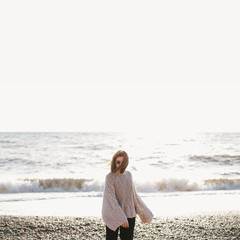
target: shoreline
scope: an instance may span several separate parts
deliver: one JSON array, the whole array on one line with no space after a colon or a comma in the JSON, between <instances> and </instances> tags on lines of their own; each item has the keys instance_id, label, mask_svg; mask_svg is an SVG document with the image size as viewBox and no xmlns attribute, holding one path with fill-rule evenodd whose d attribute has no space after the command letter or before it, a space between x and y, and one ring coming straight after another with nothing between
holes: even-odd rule
<instances>
[{"instance_id":1,"label":"shoreline","mask_svg":"<svg viewBox=\"0 0 240 240\"><path fill-rule=\"evenodd\" d=\"M149 224L143 224L137 216L134 234L134 239L159 239L163 240L174 239L178 240L189 239L198 239L202 240L219 239L227 240L232 239L240 239L240 211L228 211L230 212L208 213L193 215L162 217L157 217ZM32 239L82 239L86 240L95 239L105 239L105 226L103 220L99 217L78 217L34 216L22 216L0 215L0 239L19 239L23 240Z\"/></svg>"}]
</instances>

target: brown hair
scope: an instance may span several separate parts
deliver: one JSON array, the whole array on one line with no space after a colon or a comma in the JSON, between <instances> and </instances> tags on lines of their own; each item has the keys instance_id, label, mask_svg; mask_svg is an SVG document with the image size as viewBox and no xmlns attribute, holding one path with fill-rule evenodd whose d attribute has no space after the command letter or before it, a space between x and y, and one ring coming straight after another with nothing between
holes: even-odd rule
<instances>
[{"instance_id":1,"label":"brown hair","mask_svg":"<svg viewBox=\"0 0 240 240\"><path fill-rule=\"evenodd\" d=\"M111 172L115 172L119 169L120 169L120 173L124 173L127 167L129 162L128 158L128 154L124 151L123 150L119 150L113 155L112 160L110 164L111 166ZM117 168L116 164L116 160L118 156L119 158L120 156L124 158L123 159L121 166Z\"/></svg>"}]
</instances>

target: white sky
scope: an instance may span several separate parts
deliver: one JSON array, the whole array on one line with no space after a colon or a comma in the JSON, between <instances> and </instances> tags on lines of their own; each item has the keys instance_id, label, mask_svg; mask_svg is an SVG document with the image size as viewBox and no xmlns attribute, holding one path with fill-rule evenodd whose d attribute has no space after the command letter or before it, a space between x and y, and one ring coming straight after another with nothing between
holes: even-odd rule
<instances>
[{"instance_id":1,"label":"white sky","mask_svg":"<svg viewBox=\"0 0 240 240\"><path fill-rule=\"evenodd\" d=\"M192 1L60 1L45 0L37 1L15 1L7 0L0 3L0 131L154 131L240 131L239 97L240 83L240 5L239 1Z\"/></svg>"}]
</instances>

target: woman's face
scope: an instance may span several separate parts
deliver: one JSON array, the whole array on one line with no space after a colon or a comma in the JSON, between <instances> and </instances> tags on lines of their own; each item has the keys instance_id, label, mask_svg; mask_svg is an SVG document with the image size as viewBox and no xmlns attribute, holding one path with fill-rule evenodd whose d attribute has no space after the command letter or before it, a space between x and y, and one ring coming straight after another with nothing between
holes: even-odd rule
<instances>
[{"instance_id":1,"label":"woman's face","mask_svg":"<svg viewBox=\"0 0 240 240\"><path fill-rule=\"evenodd\" d=\"M120 156L116 158L116 163L115 161L117 168L121 166L124 159L124 157L122 156Z\"/></svg>"}]
</instances>

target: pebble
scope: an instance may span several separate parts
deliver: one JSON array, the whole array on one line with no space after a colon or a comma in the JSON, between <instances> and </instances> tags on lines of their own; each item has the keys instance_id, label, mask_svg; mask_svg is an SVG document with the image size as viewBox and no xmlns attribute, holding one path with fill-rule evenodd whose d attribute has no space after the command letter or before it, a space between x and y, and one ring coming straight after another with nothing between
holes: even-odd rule
<instances>
[{"instance_id":1,"label":"pebble","mask_svg":"<svg viewBox=\"0 0 240 240\"><path fill-rule=\"evenodd\" d=\"M161 218L154 218L151 224L143 224L138 217L136 220L135 229L134 233L135 239L143 240L158 239L170 240L171 239L181 240L190 239L202 240L219 239L223 240L236 239L240 239L240 216L239 212L230 212L226 214L205 215L207 216L200 215L183 217ZM61 217L26 217L4 216L0 216L0 238L8 240L13 239L22 239L20 240L37 239L45 240L54 239L82 239L87 240L96 239L100 240L105 239L105 226L102 220L103 219L91 217L87 218Z\"/></svg>"}]
</instances>

